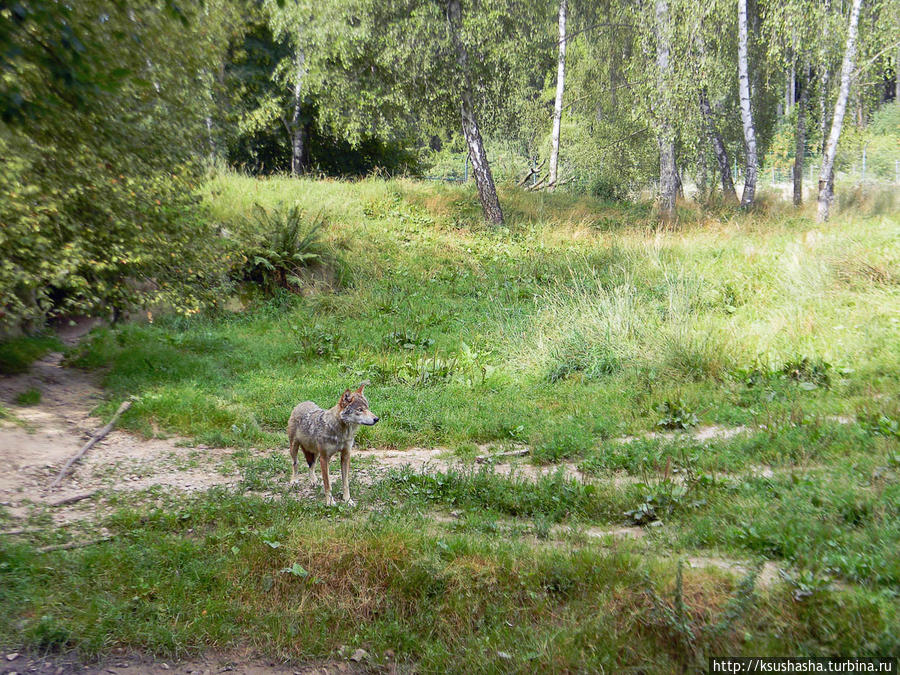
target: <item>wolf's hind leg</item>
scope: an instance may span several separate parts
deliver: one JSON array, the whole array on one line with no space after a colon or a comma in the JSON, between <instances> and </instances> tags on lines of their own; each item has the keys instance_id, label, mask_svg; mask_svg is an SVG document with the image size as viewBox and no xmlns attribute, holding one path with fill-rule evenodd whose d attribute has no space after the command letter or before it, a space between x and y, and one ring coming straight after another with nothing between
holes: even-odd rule
<instances>
[{"instance_id":1,"label":"wolf's hind leg","mask_svg":"<svg viewBox=\"0 0 900 675\"><path fill-rule=\"evenodd\" d=\"M291 440L290 445L290 453L292 461L292 468L291 483L296 483L298 479L297 474L298 450L300 446L299 441L295 440Z\"/></svg>"},{"instance_id":2,"label":"wolf's hind leg","mask_svg":"<svg viewBox=\"0 0 900 675\"><path fill-rule=\"evenodd\" d=\"M314 453L309 452L304 448L303 450L305 459L307 463L309 472L309 478L311 486L316 486L318 481L317 482L315 467L315 461L316 457Z\"/></svg>"},{"instance_id":3,"label":"wolf's hind leg","mask_svg":"<svg viewBox=\"0 0 900 675\"><path fill-rule=\"evenodd\" d=\"M333 506L335 503L331 493L331 489L329 477L329 469L328 458L325 453L321 453L319 457L322 474L323 485L325 494L325 506Z\"/></svg>"}]
</instances>

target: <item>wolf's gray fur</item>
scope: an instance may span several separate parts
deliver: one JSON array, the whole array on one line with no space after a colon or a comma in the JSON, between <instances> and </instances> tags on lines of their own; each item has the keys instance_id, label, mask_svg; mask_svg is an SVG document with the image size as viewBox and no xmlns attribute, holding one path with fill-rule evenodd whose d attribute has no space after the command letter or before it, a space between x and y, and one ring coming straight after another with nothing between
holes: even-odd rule
<instances>
[{"instance_id":1,"label":"wolf's gray fur","mask_svg":"<svg viewBox=\"0 0 900 675\"><path fill-rule=\"evenodd\" d=\"M337 405L327 410L321 408L312 401L301 402L292 411L287 427L292 461L292 482L296 482L298 453L301 448L309 468L310 481L316 483L314 464L318 456L320 462L326 505L333 505L334 501L331 494L328 467L329 460L336 452L341 452L341 464L343 499L349 505L355 505L349 494L349 458L355 435L360 425L372 426L380 419L370 411L363 390L366 383L362 383L356 391L345 390Z\"/></svg>"}]
</instances>

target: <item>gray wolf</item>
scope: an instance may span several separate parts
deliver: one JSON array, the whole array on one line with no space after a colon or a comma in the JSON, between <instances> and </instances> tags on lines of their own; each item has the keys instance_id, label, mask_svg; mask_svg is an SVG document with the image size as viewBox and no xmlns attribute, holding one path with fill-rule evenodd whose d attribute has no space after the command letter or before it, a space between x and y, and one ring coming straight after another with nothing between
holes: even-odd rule
<instances>
[{"instance_id":1,"label":"gray wolf","mask_svg":"<svg viewBox=\"0 0 900 675\"><path fill-rule=\"evenodd\" d=\"M292 462L292 484L298 481L297 471L298 451L302 450L308 466L311 484L316 484L314 463L318 457L321 469L326 506L334 505L329 478L329 459L340 451L343 495L343 501L350 506L355 506L349 491L349 467L350 451L354 443L354 438L360 425L374 426L380 419L371 412L363 390L367 383L363 382L356 391L346 389L335 406L327 410L321 408L310 400L299 404L291 412L287 428Z\"/></svg>"}]
</instances>

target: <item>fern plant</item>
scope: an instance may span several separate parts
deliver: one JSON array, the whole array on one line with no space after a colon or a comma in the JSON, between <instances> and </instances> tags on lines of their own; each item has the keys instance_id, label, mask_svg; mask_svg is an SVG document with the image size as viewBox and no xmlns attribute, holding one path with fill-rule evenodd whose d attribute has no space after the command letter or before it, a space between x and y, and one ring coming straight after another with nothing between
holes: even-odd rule
<instances>
[{"instance_id":1,"label":"fern plant","mask_svg":"<svg viewBox=\"0 0 900 675\"><path fill-rule=\"evenodd\" d=\"M257 204L254 208L254 219L250 229L255 235L243 253L243 262L238 276L243 280L257 283L268 295L280 288L295 290L302 284L301 270L323 260L324 250L321 234L325 221L320 214L311 219L296 204L287 208L279 207L270 212Z\"/></svg>"}]
</instances>

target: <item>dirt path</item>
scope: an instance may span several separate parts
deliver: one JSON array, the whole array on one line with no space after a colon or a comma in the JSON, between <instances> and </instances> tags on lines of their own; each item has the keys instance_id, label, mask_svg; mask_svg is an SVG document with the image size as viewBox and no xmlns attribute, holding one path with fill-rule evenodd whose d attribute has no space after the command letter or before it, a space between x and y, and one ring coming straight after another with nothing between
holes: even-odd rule
<instances>
[{"instance_id":1,"label":"dirt path","mask_svg":"<svg viewBox=\"0 0 900 675\"><path fill-rule=\"evenodd\" d=\"M104 422L90 413L105 397L92 374L62 366L62 354L52 353L35 363L27 374L0 379L0 403L12 411L15 419L0 420L0 503L13 518L25 518L36 511L50 507L54 524L60 525L83 520L104 511L104 495L112 491L137 491L157 486L166 491L188 492L204 490L216 485L235 485L241 477L223 471L221 464L233 454L233 449L198 446L178 438L146 439L122 430L113 430L74 467L74 471L51 493L46 488L61 467ZM417 471L446 470L453 467L472 468L472 462L457 458L449 448L411 448L405 450L359 449L353 455L361 470L355 472L355 480L370 481L386 469L408 466ZM495 474L532 480L561 472L565 478L586 482L612 482L618 485L640 482L643 478L623 473L595 477L581 472L573 461L541 466L532 464L527 457L500 456L486 463ZM726 439L749 430L743 426L735 428L702 426L691 433L698 440ZM17 405L17 396L32 389L40 392L40 401L33 405ZM485 457L510 448L486 444L478 449ZM92 495L80 501L56 507L55 503L83 495ZM774 473L766 466L751 474L770 476ZM303 480L297 490L315 496ZM624 437L610 442L630 442L635 437ZM654 437L670 434L650 434Z\"/></svg>"},{"instance_id":2,"label":"dirt path","mask_svg":"<svg viewBox=\"0 0 900 675\"><path fill-rule=\"evenodd\" d=\"M138 490L156 486L184 492L206 489L214 485L236 483L237 477L224 475L214 469L228 451L207 448L197 449L173 439L143 439L125 431L113 430L89 452L57 489L49 493L46 488L68 458L76 453L90 436L103 425L103 421L91 415L91 411L104 400L96 381L88 373L61 366L62 354L52 353L34 364L27 374L0 379L0 401L16 417L0 421L0 502L13 517L24 518L32 511L75 496L109 490ZM81 519L102 508L100 495L52 510L54 522L60 524ZM16 396L30 390L40 391L40 402L33 405L16 405Z\"/></svg>"},{"instance_id":3,"label":"dirt path","mask_svg":"<svg viewBox=\"0 0 900 675\"><path fill-rule=\"evenodd\" d=\"M371 664L368 656L335 660L313 662L300 664L290 664L269 660L256 659L249 655L237 654L208 654L196 659L184 661L168 661L143 655L123 655L92 663L83 663L78 658L61 655L42 656L13 652L0 655L0 675L202 675L215 675L228 672L232 675L323 675L356 674L371 672L397 672L395 665L388 659L387 663Z\"/></svg>"}]
</instances>

